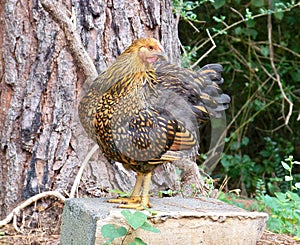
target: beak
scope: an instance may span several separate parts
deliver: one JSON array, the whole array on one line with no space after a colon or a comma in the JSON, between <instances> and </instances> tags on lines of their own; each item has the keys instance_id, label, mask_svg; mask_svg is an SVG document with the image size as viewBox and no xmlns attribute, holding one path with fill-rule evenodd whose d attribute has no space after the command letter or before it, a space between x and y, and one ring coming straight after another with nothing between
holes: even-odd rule
<instances>
[{"instance_id":1,"label":"beak","mask_svg":"<svg viewBox=\"0 0 300 245\"><path fill-rule=\"evenodd\" d=\"M158 44L158 50L163 53L165 53L163 46L159 43Z\"/></svg>"},{"instance_id":2,"label":"beak","mask_svg":"<svg viewBox=\"0 0 300 245\"><path fill-rule=\"evenodd\" d=\"M156 52L155 55L156 55L162 60L167 60L167 56L165 52Z\"/></svg>"},{"instance_id":3,"label":"beak","mask_svg":"<svg viewBox=\"0 0 300 245\"><path fill-rule=\"evenodd\" d=\"M156 53L155 51L155 55L157 55L160 59L165 60L167 60L167 56L163 47L159 42L158 44L158 49Z\"/></svg>"}]
</instances>

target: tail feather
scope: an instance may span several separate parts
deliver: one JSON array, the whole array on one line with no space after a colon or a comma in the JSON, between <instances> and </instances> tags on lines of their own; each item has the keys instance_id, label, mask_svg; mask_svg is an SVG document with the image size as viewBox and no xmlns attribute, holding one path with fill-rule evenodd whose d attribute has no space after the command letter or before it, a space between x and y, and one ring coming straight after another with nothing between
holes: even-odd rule
<instances>
[{"instance_id":1,"label":"tail feather","mask_svg":"<svg viewBox=\"0 0 300 245\"><path fill-rule=\"evenodd\" d=\"M230 97L226 94L224 94L220 86L224 81L222 75L223 67L219 64L207 64L196 72L189 69L181 68L164 61L160 61L155 64L155 69L157 76L158 83L162 86L161 89L169 89L181 96L191 103L193 112L200 121L209 119L210 116L215 117L219 117L221 116L220 112L225 110L229 107Z\"/></svg>"},{"instance_id":2,"label":"tail feather","mask_svg":"<svg viewBox=\"0 0 300 245\"><path fill-rule=\"evenodd\" d=\"M203 90L202 92L208 95L210 101L215 103L206 103L206 101L203 101L206 107L206 108L212 116L217 117L217 118L223 116L219 113L229 108L230 98L226 93L225 95L219 85L223 84L224 80L221 73L222 73L223 69L222 65L218 64L208 64L203 67L198 71L199 75L203 77L205 81L208 81L208 83L212 82L212 84L208 84Z\"/></svg>"}]
</instances>

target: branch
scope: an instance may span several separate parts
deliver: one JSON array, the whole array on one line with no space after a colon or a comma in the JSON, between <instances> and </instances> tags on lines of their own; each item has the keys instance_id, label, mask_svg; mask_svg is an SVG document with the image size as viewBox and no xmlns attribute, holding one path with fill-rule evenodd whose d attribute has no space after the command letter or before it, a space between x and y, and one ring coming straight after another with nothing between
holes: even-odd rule
<instances>
[{"instance_id":1,"label":"branch","mask_svg":"<svg viewBox=\"0 0 300 245\"><path fill-rule=\"evenodd\" d=\"M282 106L282 113L283 117L285 120L285 125L288 125L290 118L292 114L293 108L293 104L289 98L286 95L283 88L280 77L274 63L274 52L272 40L272 21L270 13L268 16L268 37L269 45L270 59L270 63L276 78L276 80L280 89L281 93L283 97ZM289 105L289 111L287 115L288 116L285 116L284 111L285 103L284 105L284 100L286 100ZM271 5L271 1L269 0L268 1L269 9Z\"/></svg>"},{"instance_id":2,"label":"branch","mask_svg":"<svg viewBox=\"0 0 300 245\"><path fill-rule=\"evenodd\" d=\"M241 20L245 20L243 15L238 11L232 7L229 8L232 10L232 11L240 16Z\"/></svg>"},{"instance_id":3,"label":"branch","mask_svg":"<svg viewBox=\"0 0 300 245\"><path fill-rule=\"evenodd\" d=\"M257 91L253 92L251 96L247 101L234 116L228 125L227 124L226 130L225 132L229 130L229 129L237 119L241 113L242 113L245 108L249 106L249 104L260 90L267 84L269 80L267 80L261 84L256 90ZM251 121L259 113L263 111L264 110L259 110L253 115L245 122L244 121L243 125L236 129L234 133L235 133L247 123ZM271 105L271 104L275 102L276 101L272 101L272 102L265 105L264 109ZM233 136L229 136L230 139ZM233 133L232 135L234 135Z\"/></svg>"},{"instance_id":4,"label":"branch","mask_svg":"<svg viewBox=\"0 0 300 245\"><path fill-rule=\"evenodd\" d=\"M298 58L300 58L300 54L286 47L279 44L273 43L272 44L273 46L281 49L290 53ZM265 45L269 43L265 41L257 41L259 42L254 42L252 43L259 44L263 44Z\"/></svg>"},{"instance_id":5,"label":"branch","mask_svg":"<svg viewBox=\"0 0 300 245\"><path fill-rule=\"evenodd\" d=\"M199 46L195 49L193 49L194 52L199 50L200 49L205 45L211 41L211 39L213 39L222 33L224 33L228 30L231 29L236 26L242 23L247 21L247 19L242 18L242 19L230 25L223 29L219 32L218 32L211 36L211 38L206 40ZM270 14L267 10L266 12L252 16L251 18L254 19L258 18L263 16L270 15ZM296 3L298 4L293 5L287 9L282 10L282 12L286 12L289 11L294 8L300 6L300 2ZM193 67L195 66L194 64Z\"/></svg>"},{"instance_id":6,"label":"branch","mask_svg":"<svg viewBox=\"0 0 300 245\"><path fill-rule=\"evenodd\" d=\"M53 19L60 27L64 32L68 45L73 57L76 61L78 66L82 71L86 79L85 83L88 83L94 80L98 75L97 71L94 64L92 60L86 51L82 43L79 35L76 31L76 25L74 16L75 14L73 9L71 14L70 11L66 9L66 7L60 2L52 0L40 0L41 3L44 9L50 14Z\"/></svg>"},{"instance_id":7,"label":"branch","mask_svg":"<svg viewBox=\"0 0 300 245\"><path fill-rule=\"evenodd\" d=\"M207 56L216 46L216 45L208 29L206 29L206 31L209 37L209 40L212 42L213 46L198 59L190 68L192 69L196 66L197 66L199 62ZM203 45L204 44L200 45L202 47Z\"/></svg>"},{"instance_id":8,"label":"branch","mask_svg":"<svg viewBox=\"0 0 300 245\"><path fill-rule=\"evenodd\" d=\"M89 152L83 162L79 170L72 186L71 191L69 197L70 198L74 198L76 193L78 192L78 187L84 170L87 164L92 156L97 150L99 147L96 143L94 146Z\"/></svg>"},{"instance_id":9,"label":"branch","mask_svg":"<svg viewBox=\"0 0 300 245\"><path fill-rule=\"evenodd\" d=\"M1 227L8 224L9 223L13 220L13 224L15 229L19 232L22 233L22 232L18 226L17 225L17 216L20 212L23 209L40 199L47 197L51 197L52 196L58 198L63 204L65 201L65 197L57 191L49 191L41 193L31 197L20 204L15 208L12 211L5 219L1 220L0 221L0 227Z\"/></svg>"}]
</instances>

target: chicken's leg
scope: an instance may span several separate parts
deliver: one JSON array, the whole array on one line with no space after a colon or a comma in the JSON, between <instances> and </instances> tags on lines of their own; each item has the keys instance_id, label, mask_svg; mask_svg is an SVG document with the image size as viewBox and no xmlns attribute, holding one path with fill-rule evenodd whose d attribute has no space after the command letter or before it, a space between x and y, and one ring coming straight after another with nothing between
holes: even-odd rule
<instances>
[{"instance_id":1,"label":"chicken's leg","mask_svg":"<svg viewBox=\"0 0 300 245\"><path fill-rule=\"evenodd\" d=\"M112 203L128 204L133 203L139 203L141 202L140 191L144 177L144 174L140 173L137 173L135 186L134 187L131 195L130 198L124 198L120 197L115 199L110 199L109 202Z\"/></svg>"},{"instance_id":2,"label":"chicken's leg","mask_svg":"<svg viewBox=\"0 0 300 245\"><path fill-rule=\"evenodd\" d=\"M150 185L152 173L150 172L146 174L138 173L137 174L136 185L135 183L134 189L130 198L126 198L110 199L109 202L116 203L120 203L119 208L126 208L133 209L142 210L146 207L151 207L151 205L149 201L149 195ZM140 197L140 191L142 183L143 181L143 187L142 194Z\"/></svg>"},{"instance_id":3,"label":"chicken's leg","mask_svg":"<svg viewBox=\"0 0 300 245\"><path fill-rule=\"evenodd\" d=\"M145 173L143 185L143 189L141 199L141 206L144 207L150 207L152 206L149 201L150 184L151 182L152 172L150 172L146 174Z\"/></svg>"}]
</instances>

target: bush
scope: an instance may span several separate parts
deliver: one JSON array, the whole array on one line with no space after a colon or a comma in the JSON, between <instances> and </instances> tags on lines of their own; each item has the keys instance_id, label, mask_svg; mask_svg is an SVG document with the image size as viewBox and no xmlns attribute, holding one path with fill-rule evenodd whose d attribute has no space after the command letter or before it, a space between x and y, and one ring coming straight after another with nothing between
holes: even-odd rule
<instances>
[{"instance_id":1,"label":"bush","mask_svg":"<svg viewBox=\"0 0 300 245\"><path fill-rule=\"evenodd\" d=\"M225 92L231 95L232 100L231 107L227 112L228 126L228 137L221 166L214 170L212 175L223 180L226 175L230 177L229 188L241 188L243 193L251 195L255 194L257 182L261 179L267 183L282 178L281 160L290 154L300 157L300 153L294 150L300 148L300 135L298 118L300 112L295 110L300 105L300 54L300 33L295 31L295 27L300 25L300 21L298 17L300 13L300 4L292 0L288 1L273 0L268 7L267 1L259 0L245 1L239 0L227 1L223 0L205 1L185 1L173 0L175 12L179 18L179 31L182 48L182 65L195 69L202 64L202 56L211 48L212 44L205 29L209 31L216 45L215 49L204 59L203 64L219 62L224 66L224 75L225 82L222 87ZM277 185L272 185L265 187L270 195L276 191L287 191L286 183L281 183ZM298 172L299 167L293 171ZM206 150L204 146L202 154ZM270 187L275 187L272 191Z\"/></svg>"}]
</instances>

